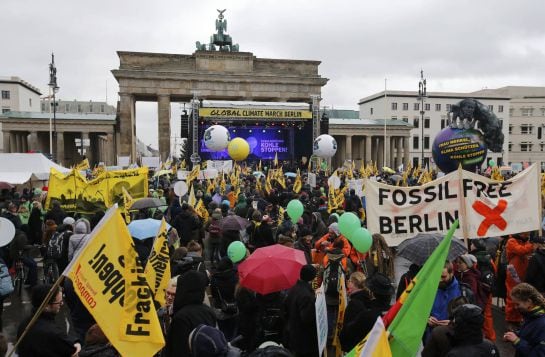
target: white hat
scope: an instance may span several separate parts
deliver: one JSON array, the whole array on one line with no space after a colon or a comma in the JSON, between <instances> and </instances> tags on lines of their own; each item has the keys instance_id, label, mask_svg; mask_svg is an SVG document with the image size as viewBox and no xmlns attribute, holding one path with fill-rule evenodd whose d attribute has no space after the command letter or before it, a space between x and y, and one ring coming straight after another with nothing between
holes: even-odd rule
<instances>
[{"instance_id":1,"label":"white hat","mask_svg":"<svg viewBox=\"0 0 545 357\"><path fill-rule=\"evenodd\" d=\"M75 223L75 219L71 217L67 216L69 217L64 218L63 223L63 224L68 225L73 225Z\"/></svg>"},{"instance_id":2,"label":"white hat","mask_svg":"<svg viewBox=\"0 0 545 357\"><path fill-rule=\"evenodd\" d=\"M15 227L13 223L9 220L5 218L1 217L0 218L0 247L2 247L8 245L13 239L15 235Z\"/></svg>"}]
</instances>

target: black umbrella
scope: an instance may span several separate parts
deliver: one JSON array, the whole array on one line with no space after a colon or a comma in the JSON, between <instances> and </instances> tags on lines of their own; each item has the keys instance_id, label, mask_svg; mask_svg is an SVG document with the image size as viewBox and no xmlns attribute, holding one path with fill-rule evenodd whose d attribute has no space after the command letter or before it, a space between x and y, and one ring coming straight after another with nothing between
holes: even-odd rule
<instances>
[{"instance_id":1,"label":"black umbrella","mask_svg":"<svg viewBox=\"0 0 545 357\"><path fill-rule=\"evenodd\" d=\"M401 256L414 263L421 266L424 264L427 259L444 238L444 234L434 233L419 233L413 238L403 241L397 248L397 256ZM457 238L453 237L448 256L448 260L453 260L461 255L466 253L467 249L463 241Z\"/></svg>"},{"instance_id":2,"label":"black umbrella","mask_svg":"<svg viewBox=\"0 0 545 357\"><path fill-rule=\"evenodd\" d=\"M167 204L157 198L142 198L134 202L130 208L130 210L138 210L150 208L154 208L164 206L168 205Z\"/></svg>"},{"instance_id":3,"label":"black umbrella","mask_svg":"<svg viewBox=\"0 0 545 357\"><path fill-rule=\"evenodd\" d=\"M248 220L237 215L228 215L228 216L222 219L221 222L221 226L223 231L236 230L242 230L246 228L250 223Z\"/></svg>"}]
</instances>

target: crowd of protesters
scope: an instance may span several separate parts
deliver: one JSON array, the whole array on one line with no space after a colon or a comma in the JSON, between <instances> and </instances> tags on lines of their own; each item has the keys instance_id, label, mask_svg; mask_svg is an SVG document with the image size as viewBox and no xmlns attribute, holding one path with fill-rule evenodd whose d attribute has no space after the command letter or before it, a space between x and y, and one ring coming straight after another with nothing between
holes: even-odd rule
<instances>
[{"instance_id":1,"label":"crowd of protesters","mask_svg":"<svg viewBox=\"0 0 545 357\"><path fill-rule=\"evenodd\" d=\"M156 307L166 344L158 356L318 356L315 307L316 289L323 282L325 288L329 331L328 346L333 343L339 304L338 274L345 274L348 303L338 336L343 351L348 352L368 334L377 318L385 314L421 268L413 263L397 282L394 270L395 251L380 234L374 234L371 249L365 254L359 253L341 233L337 223L340 213L351 211L364 219L365 204L354 190L347 190L343 206L328 212L327 175L319 175L316 189L304 184L300 193L295 193L289 179L285 188L275 184L270 193L258 189L255 175L241 176L239 197L228 184L223 195L218 187L208 188L205 181L195 182L196 199L203 199L209 218L203 219L188 202L188 197L176 197L167 179L162 178L158 189L150 190L150 195L164 200L166 209L152 209L139 211L132 219L165 218L172 226L169 236L172 275L166 293L166 305ZM492 313L493 296L505 298L505 319L510 331L499 337L512 343L518 356L545 356L545 241L533 232L472 241L467 253L445 264L423 340L422 356L498 356ZM33 312L40 306L52 285L38 283L38 270L35 260L23 252L38 246L44 259L48 258L50 241L62 238L61 254L53 258L60 272L70 262L104 212L87 217L65 213L56 201L47 212L42 209L44 193L25 189L22 193L3 191L4 216L16 227L16 238L1 251L3 263L9 268L20 258L29 270L27 283L32 289ZM117 352L77 297L71 282L67 278L65 284L48 300L45 308L18 348L19 356L118 356ZM308 263L300 270L298 282L290 289L262 295L239 285L237 267L227 256L227 247L234 241L242 241L250 254L257 249L276 244L303 251ZM291 199L299 199L305 207L302 217L294 223L282 210ZM69 334L55 323L55 317L65 302L68 307L73 327ZM232 214L247 220L248 226L239 230L223 230L222 221ZM137 251L144 265L150 251L153 239L135 242ZM22 333L29 319L21 321L18 334ZM389 182L389 175L383 174L379 179Z\"/></svg>"}]
</instances>

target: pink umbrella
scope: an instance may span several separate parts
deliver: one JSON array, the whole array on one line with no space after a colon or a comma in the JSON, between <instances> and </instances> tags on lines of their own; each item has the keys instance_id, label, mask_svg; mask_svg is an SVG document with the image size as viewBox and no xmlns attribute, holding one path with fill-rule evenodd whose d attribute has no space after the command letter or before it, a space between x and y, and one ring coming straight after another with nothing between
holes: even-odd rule
<instances>
[{"instance_id":1,"label":"pink umbrella","mask_svg":"<svg viewBox=\"0 0 545 357\"><path fill-rule=\"evenodd\" d=\"M303 251L277 244L277 245L259 248L253 253L243 262L239 265L238 270L241 286L248 288L263 295L291 288L296 283L299 278L301 267L307 264Z\"/></svg>"}]
</instances>

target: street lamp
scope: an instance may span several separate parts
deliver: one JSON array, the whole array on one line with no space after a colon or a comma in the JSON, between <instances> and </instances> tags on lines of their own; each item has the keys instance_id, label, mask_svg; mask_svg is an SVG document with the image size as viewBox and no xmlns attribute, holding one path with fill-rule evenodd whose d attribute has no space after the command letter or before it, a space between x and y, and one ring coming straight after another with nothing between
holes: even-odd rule
<instances>
[{"instance_id":1,"label":"street lamp","mask_svg":"<svg viewBox=\"0 0 545 357\"><path fill-rule=\"evenodd\" d=\"M50 98L53 91L52 98L53 96L53 129L51 123L51 117L49 125L50 129L50 154L55 158L57 162L63 162L58 160L57 155L57 143L56 120L56 105L57 107L56 98L56 94L59 89L57 82L57 78L56 74L57 70L55 66L54 59L54 55L52 52L51 57L51 64L50 62L49 67L50 81L48 82Z\"/></svg>"},{"instance_id":2,"label":"street lamp","mask_svg":"<svg viewBox=\"0 0 545 357\"><path fill-rule=\"evenodd\" d=\"M420 125L421 127L421 165L423 168L424 164L424 113L425 115L424 104L425 98L427 97L426 80L423 75L423 70L421 70L421 78L419 82L418 100L420 101L421 109L420 107L421 121Z\"/></svg>"}]
</instances>

